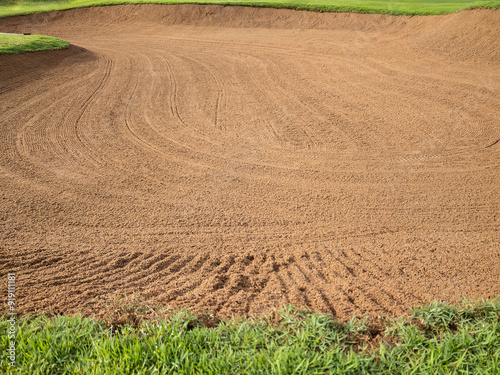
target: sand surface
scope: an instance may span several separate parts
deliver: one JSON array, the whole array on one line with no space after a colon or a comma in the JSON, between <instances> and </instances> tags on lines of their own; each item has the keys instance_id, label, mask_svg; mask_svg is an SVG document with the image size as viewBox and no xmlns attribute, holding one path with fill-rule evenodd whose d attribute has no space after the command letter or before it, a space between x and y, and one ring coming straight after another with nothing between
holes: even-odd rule
<instances>
[{"instance_id":1,"label":"sand surface","mask_svg":"<svg viewBox=\"0 0 500 375\"><path fill-rule=\"evenodd\" d=\"M98 314L113 296L133 293L153 304L193 307L226 316L233 314L262 314L288 303L332 313L344 320L358 314L401 315L410 307L433 299L489 298L500 295L500 11L468 11L442 16L410 17L375 15L310 13L299 11L236 7L139 5L92 8L0 19L0 31L42 33L66 39L74 45L67 50L0 57L0 274L17 271L18 312L48 311L58 313Z\"/></svg>"}]
</instances>

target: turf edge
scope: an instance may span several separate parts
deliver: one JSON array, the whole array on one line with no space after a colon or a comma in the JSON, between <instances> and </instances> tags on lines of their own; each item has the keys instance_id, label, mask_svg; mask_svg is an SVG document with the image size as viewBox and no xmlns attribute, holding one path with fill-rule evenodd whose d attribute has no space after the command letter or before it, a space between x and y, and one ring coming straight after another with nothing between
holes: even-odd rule
<instances>
[{"instance_id":1,"label":"turf edge","mask_svg":"<svg viewBox=\"0 0 500 375\"><path fill-rule=\"evenodd\" d=\"M224 320L207 313L196 313L190 310L169 310L152 308L143 303L123 300L111 305L107 316L102 319L74 316L54 316L40 315L24 316L16 321L15 367L9 367L7 356L10 343L6 334L11 324L6 317L0 318L0 372L8 374L74 374L78 373L93 374L166 374L171 373L188 374L231 373L254 374L338 374L417 373L422 374L497 373L500 368L500 303L498 299L473 303L466 301L454 305L441 302L435 302L414 309L404 318L354 318L346 323L339 322L333 316L288 306L261 318L236 318Z\"/></svg>"},{"instance_id":2,"label":"turf edge","mask_svg":"<svg viewBox=\"0 0 500 375\"><path fill-rule=\"evenodd\" d=\"M0 34L0 54L15 54L48 50L52 50L68 48L70 44L69 42L58 38L42 35L16 35Z\"/></svg>"}]
</instances>

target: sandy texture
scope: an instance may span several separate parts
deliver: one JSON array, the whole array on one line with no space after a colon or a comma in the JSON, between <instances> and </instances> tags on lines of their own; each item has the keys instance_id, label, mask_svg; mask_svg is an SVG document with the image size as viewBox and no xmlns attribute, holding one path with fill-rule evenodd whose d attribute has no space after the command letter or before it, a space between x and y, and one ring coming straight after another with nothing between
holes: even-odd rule
<instances>
[{"instance_id":1,"label":"sandy texture","mask_svg":"<svg viewBox=\"0 0 500 375\"><path fill-rule=\"evenodd\" d=\"M154 304L196 307L225 316L236 313L260 314L287 303L334 313L342 320L361 313L396 315L430 299L488 298L500 295L500 11L467 11L445 16L411 17L310 13L297 11L214 6L174 6L142 5L83 9L0 20L1 31L41 33L66 39L74 45L69 50L0 57L0 274L17 271L19 312L41 311L99 313L111 296L133 292Z\"/></svg>"}]
</instances>

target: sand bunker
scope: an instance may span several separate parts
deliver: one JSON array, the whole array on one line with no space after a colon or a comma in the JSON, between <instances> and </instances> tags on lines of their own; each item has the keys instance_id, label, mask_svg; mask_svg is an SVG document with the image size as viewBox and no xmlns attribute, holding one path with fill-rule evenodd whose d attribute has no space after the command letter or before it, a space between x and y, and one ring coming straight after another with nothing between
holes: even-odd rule
<instances>
[{"instance_id":1,"label":"sand bunker","mask_svg":"<svg viewBox=\"0 0 500 375\"><path fill-rule=\"evenodd\" d=\"M74 45L69 50L0 57L0 273L17 272L19 312L37 311L98 313L113 295L133 292L154 304L195 307L224 315L248 313L260 314L287 303L310 307L347 319L356 314L402 314L408 307L432 299L456 300L500 296L500 11L466 11L444 16L414 17L311 13L299 11L234 7L180 5L174 6L142 5L102 7L0 19L1 31L41 33L66 39Z\"/></svg>"}]
</instances>

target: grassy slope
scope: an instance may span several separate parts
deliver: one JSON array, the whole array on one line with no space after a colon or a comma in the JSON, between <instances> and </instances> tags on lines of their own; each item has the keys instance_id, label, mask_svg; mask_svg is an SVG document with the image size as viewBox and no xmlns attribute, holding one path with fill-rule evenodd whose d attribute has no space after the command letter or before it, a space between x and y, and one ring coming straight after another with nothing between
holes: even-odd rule
<instances>
[{"instance_id":1,"label":"grassy slope","mask_svg":"<svg viewBox=\"0 0 500 375\"><path fill-rule=\"evenodd\" d=\"M57 38L41 35L4 35L0 34L0 54L13 54L27 52L67 48L69 46L69 42Z\"/></svg>"},{"instance_id":2,"label":"grassy slope","mask_svg":"<svg viewBox=\"0 0 500 375\"><path fill-rule=\"evenodd\" d=\"M157 3L165 4L186 3L211 4L234 5L242 5L266 7L287 8L322 11L349 11L367 13L406 14L410 15L439 14L449 13L463 9L478 7L483 8L500 8L500 0L483 1L471 0L355 0L45 0L0 0L0 2L10 2L15 5L0 6L0 17L21 14L25 14L56 10L61 10L82 7L116 4Z\"/></svg>"},{"instance_id":3,"label":"grassy slope","mask_svg":"<svg viewBox=\"0 0 500 375\"><path fill-rule=\"evenodd\" d=\"M8 324L5 318L0 318L0 373L59 374L164 374L169 373L188 374L237 374L357 374L364 373L417 374L500 373L500 301L491 301L483 304L473 305L465 303L454 306L436 303L414 310L412 319L378 320L367 324L367 320L352 320L346 324L341 324L328 315L313 314L289 307L267 318L235 321L222 321L207 328L206 321L185 311L171 315L169 319L144 321L135 328L128 324L106 329L106 324L92 319L79 317L28 317L18 321L16 348L16 369L8 366L6 350L9 344L6 333Z\"/></svg>"}]
</instances>

